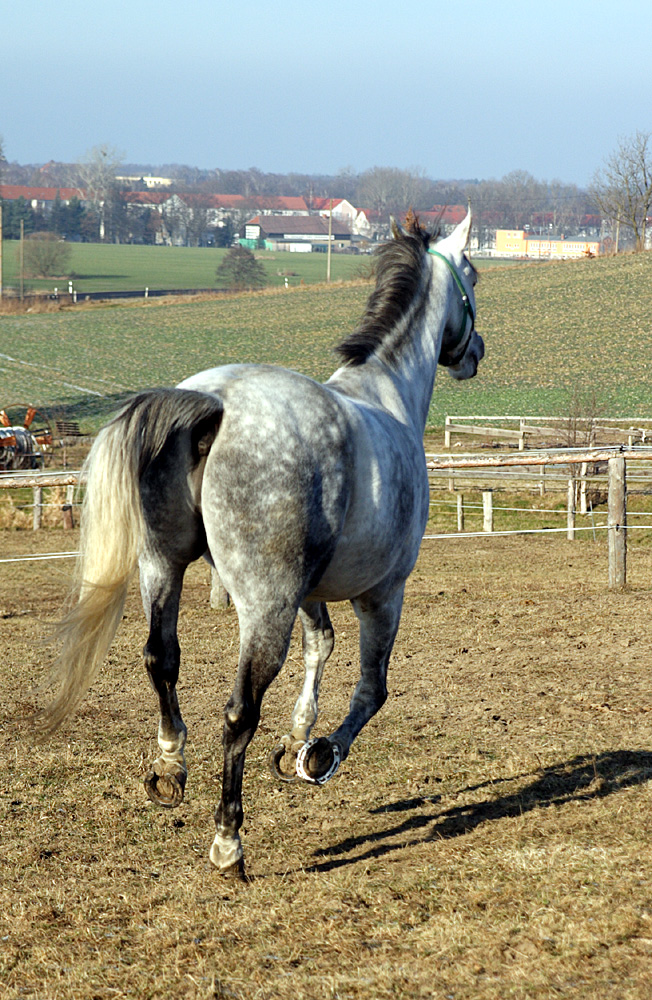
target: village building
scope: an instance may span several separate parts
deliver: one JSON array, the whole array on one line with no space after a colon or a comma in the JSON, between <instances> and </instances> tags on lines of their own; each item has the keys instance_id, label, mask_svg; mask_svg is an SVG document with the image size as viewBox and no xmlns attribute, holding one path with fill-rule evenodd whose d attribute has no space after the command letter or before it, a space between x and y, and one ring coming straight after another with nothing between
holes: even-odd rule
<instances>
[{"instance_id":1,"label":"village building","mask_svg":"<svg viewBox=\"0 0 652 1000\"><path fill-rule=\"evenodd\" d=\"M518 257L532 259L574 259L591 256L596 256L602 252L601 242L596 239L588 239L574 238L566 239L562 237L558 239L547 237L537 236L525 230L505 230L497 229L496 236L494 255L501 257Z\"/></svg>"},{"instance_id":2,"label":"village building","mask_svg":"<svg viewBox=\"0 0 652 1000\"><path fill-rule=\"evenodd\" d=\"M263 242L266 249L294 252L306 252L326 250L329 243L332 249L341 251L351 248L352 234L348 226L336 219L329 219L319 215L304 217L292 217L273 215L258 215L246 222L244 237L241 241L246 246L258 245Z\"/></svg>"},{"instance_id":3,"label":"village building","mask_svg":"<svg viewBox=\"0 0 652 1000\"><path fill-rule=\"evenodd\" d=\"M173 186L174 182L173 178L148 175L119 175L114 179L122 185L127 185L138 186L148 190L157 189L168 188Z\"/></svg>"},{"instance_id":4,"label":"village building","mask_svg":"<svg viewBox=\"0 0 652 1000\"><path fill-rule=\"evenodd\" d=\"M47 187L0 184L0 200L8 202L17 200L21 198L34 210L46 214L52 210L58 199L61 204L69 204L71 200L76 199L82 202L86 201L86 192L81 188L58 187Z\"/></svg>"}]
</instances>

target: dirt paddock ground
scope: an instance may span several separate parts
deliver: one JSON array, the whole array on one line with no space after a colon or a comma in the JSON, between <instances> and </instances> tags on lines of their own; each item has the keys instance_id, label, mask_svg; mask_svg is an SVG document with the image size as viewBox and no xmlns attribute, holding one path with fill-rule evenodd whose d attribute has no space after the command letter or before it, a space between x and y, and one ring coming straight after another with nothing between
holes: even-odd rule
<instances>
[{"instance_id":1,"label":"dirt paddock ground","mask_svg":"<svg viewBox=\"0 0 652 1000\"><path fill-rule=\"evenodd\" d=\"M408 588L403 619L390 670L388 704L363 732L337 776L322 789L277 784L267 769L267 755L287 728L302 674L300 640L296 634L287 664L265 699L261 726L248 754L244 788L247 885L219 877L208 862L221 769L221 713L232 683L238 643L235 613L210 610L208 570L197 563L189 572L179 626L183 661L179 696L189 732L186 800L177 811L158 810L146 797L141 779L156 754L156 707L139 658L147 634L135 585L108 661L79 713L45 744L37 744L17 720L38 701L33 689L44 677L48 660L43 626L60 612L71 561L4 563L0 596L2 740L0 886L0 993L6 998L221 998L297 1000L435 997L443 1000L524 998L650 998L652 958L652 697L650 693L652 550L630 544L628 591L608 593L606 541L569 542L556 536L426 541ZM337 643L324 678L316 734L328 733L341 721L357 676L357 628L349 606L332 607ZM75 547L71 532L1 532L5 556Z\"/></svg>"}]
</instances>

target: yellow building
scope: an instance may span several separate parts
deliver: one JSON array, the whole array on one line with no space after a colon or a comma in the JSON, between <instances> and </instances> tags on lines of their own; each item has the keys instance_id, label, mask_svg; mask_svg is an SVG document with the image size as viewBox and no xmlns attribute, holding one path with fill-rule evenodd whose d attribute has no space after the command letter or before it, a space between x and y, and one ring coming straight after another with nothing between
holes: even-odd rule
<instances>
[{"instance_id":1,"label":"yellow building","mask_svg":"<svg viewBox=\"0 0 652 1000\"><path fill-rule=\"evenodd\" d=\"M601 251L601 246L599 240L583 240L578 238L568 239L548 239L541 237L536 237L523 230L496 230L495 256L513 256L534 259L561 259L578 258L598 255Z\"/></svg>"}]
</instances>

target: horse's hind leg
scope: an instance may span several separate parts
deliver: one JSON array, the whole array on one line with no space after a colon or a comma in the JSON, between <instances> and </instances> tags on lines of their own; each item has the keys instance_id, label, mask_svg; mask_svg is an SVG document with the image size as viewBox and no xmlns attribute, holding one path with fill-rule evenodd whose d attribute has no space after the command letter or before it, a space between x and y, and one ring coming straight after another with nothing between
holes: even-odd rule
<instances>
[{"instance_id":1,"label":"horse's hind leg","mask_svg":"<svg viewBox=\"0 0 652 1000\"><path fill-rule=\"evenodd\" d=\"M296 756L309 738L310 732L317 719L319 688L325 664L333 649L334 643L334 634L326 606L323 602L305 602L299 610L299 617L302 625L303 651L305 674L303 687L292 714L292 731L282 738L280 744L270 755L270 765L274 775L286 781L296 780ZM281 763L287 754L291 770L281 768Z\"/></svg>"},{"instance_id":2,"label":"horse's hind leg","mask_svg":"<svg viewBox=\"0 0 652 1000\"><path fill-rule=\"evenodd\" d=\"M349 712L338 729L330 736L310 741L299 754L296 771L306 780L320 784L329 779L336 771L340 761L346 759L354 740L364 726L381 708L387 697L386 677L389 660L399 624L403 600L403 587L399 587L388 600L384 594L382 600L374 595L365 595L351 602L360 624L360 662L361 676L351 700Z\"/></svg>"},{"instance_id":3,"label":"horse's hind leg","mask_svg":"<svg viewBox=\"0 0 652 1000\"><path fill-rule=\"evenodd\" d=\"M239 664L234 687L224 712L223 744L223 775L221 799L215 814L217 832L210 853L210 859L221 873L243 873L243 853L239 832L243 820L242 797L242 783L246 749L256 730L260 716L261 701L267 688L280 669L286 656L296 612L289 601L277 614L274 608L262 619L248 619L239 610L241 635Z\"/></svg>"},{"instance_id":4,"label":"horse's hind leg","mask_svg":"<svg viewBox=\"0 0 652 1000\"><path fill-rule=\"evenodd\" d=\"M176 690L180 661L180 651L177 635L177 624L179 604L185 567L180 568L150 557L141 559L141 590L143 605L149 621L150 631L144 650L145 663L151 683L159 698L160 712L158 739L161 754L145 777L145 788L151 800L165 807L177 807L183 800L187 774L184 753L187 731L180 712Z\"/></svg>"}]
</instances>

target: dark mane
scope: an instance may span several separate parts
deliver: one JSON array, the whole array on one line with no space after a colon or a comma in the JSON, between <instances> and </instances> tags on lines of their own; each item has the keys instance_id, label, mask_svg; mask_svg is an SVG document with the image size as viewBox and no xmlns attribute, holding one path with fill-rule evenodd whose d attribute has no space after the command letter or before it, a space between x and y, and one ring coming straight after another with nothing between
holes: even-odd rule
<instances>
[{"instance_id":1,"label":"dark mane","mask_svg":"<svg viewBox=\"0 0 652 1000\"><path fill-rule=\"evenodd\" d=\"M345 361L354 366L363 364L380 347L411 305L422 282L422 259L430 243L439 236L439 226L434 234L419 225L418 221L413 219L410 231L394 229L394 240L380 246L375 254L376 285L368 300L363 317L355 330L334 349Z\"/></svg>"}]
</instances>

